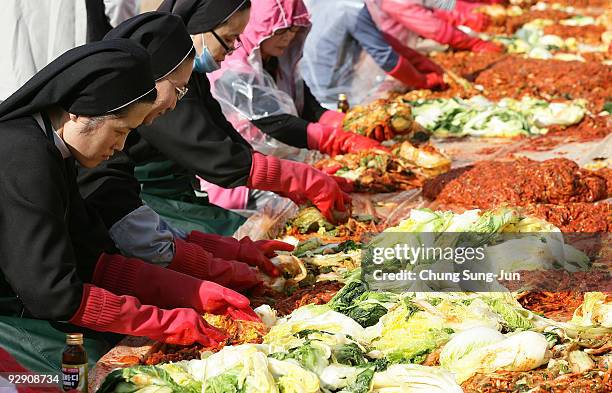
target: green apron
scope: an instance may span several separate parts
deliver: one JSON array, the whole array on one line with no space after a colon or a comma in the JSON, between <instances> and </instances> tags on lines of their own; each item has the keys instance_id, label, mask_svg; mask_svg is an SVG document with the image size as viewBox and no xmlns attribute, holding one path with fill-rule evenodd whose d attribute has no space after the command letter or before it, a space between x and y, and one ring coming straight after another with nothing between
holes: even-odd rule
<instances>
[{"instance_id":1,"label":"green apron","mask_svg":"<svg viewBox=\"0 0 612 393\"><path fill-rule=\"evenodd\" d=\"M83 333L84 339L84 346L88 356L89 370L92 370L97 361L120 341L122 336L117 334L97 332L64 323L59 323L42 320L14 317L0 315L0 345L8 352L24 367L35 372L60 372L62 353L66 345L66 333Z\"/></svg>"},{"instance_id":2,"label":"green apron","mask_svg":"<svg viewBox=\"0 0 612 393\"><path fill-rule=\"evenodd\" d=\"M207 233L214 233L222 235L231 236L246 219L237 214L209 203L208 198L196 196L191 182L196 179L186 172L172 161L155 161L136 167L135 174L142 187L141 198L167 222L186 231L196 230Z\"/></svg>"}]
</instances>

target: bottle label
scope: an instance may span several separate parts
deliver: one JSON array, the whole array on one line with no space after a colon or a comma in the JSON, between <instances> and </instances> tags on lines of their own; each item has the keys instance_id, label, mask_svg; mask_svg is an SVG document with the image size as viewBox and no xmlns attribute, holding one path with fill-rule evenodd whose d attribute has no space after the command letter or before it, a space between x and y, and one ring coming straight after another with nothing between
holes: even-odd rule
<instances>
[{"instance_id":1,"label":"bottle label","mask_svg":"<svg viewBox=\"0 0 612 393\"><path fill-rule=\"evenodd\" d=\"M87 372L88 366L87 364L75 365L62 364L63 383L63 387L64 391L75 389L83 393L87 393L87 385L88 381Z\"/></svg>"}]
</instances>

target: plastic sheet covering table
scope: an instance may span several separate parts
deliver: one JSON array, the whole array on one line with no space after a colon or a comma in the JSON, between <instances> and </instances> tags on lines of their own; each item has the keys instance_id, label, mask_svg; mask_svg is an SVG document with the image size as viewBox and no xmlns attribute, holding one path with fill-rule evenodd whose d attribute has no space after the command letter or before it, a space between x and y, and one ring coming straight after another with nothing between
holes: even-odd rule
<instances>
[{"instance_id":1,"label":"plastic sheet covering table","mask_svg":"<svg viewBox=\"0 0 612 393\"><path fill-rule=\"evenodd\" d=\"M122 341L99 360L94 368L89 374L89 392L96 392L101 385L108 374L115 369L128 367L136 365L156 351L161 344L145 337L138 337L126 336Z\"/></svg>"}]
</instances>

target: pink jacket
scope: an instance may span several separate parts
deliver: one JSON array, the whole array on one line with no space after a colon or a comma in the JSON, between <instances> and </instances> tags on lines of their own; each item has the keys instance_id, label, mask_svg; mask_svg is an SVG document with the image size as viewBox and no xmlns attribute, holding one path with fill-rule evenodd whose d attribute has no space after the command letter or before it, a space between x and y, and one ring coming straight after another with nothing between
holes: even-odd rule
<instances>
[{"instance_id":1,"label":"pink jacket","mask_svg":"<svg viewBox=\"0 0 612 393\"><path fill-rule=\"evenodd\" d=\"M459 23L464 20L464 14L483 4L465 2L458 0L454 10L446 11L428 8L423 5L423 1L417 0L365 0L375 22L384 33L409 46L414 46L416 36L420 36L434 40L443 44L448 44L456 27L447 20L453 20Z\"/></svg>"},{"instance_id":2,"label":"pink jacket","mask_svg":"<svg viewBox=\"0 0 612 393\"><path fill-rule=\"evenodd\" d=\"M299 76L297 65L302 56L304 43L310 24L309 14L302 0L252 0L251 14L249 23L240 38L243 45L225 60L222 64L221 69L211 74L210 78L214 93L217 93L219 84L215 82L221 79L228 73L248 73L254 78L248 80L254 83L265 83L266 76L269 76L263 68L263 61L261 56L260 47L262 42L273 35L275 31L292 26L301 26L306 28L296 36L285 53L279 60L278 75L274 77L275 88L291 96L295 102L299 113L301 106L299 102L302 98L303 81Z\"/></svg>"},{"instance_id":3,"label":"pink jacket","mask_svg":"<svg viewBox=\"0 0 612 393\"><path fill-rule=\"evenodd\" d=\"M251 124L250 120L282 114L299 116L303 108L304 84L297 67L303 53L304 42L310 26L309 15L302 0L253 0L250 21L240 38L244 45L225 59L219 70L209 75L214 96L219 101L226 116L243 137L252 144L253 148L261 153L285 157L296 154L295 148L274 141ZM305 27L295 37L283 55L278 58L277 75L271 75L265 70L260 48L262 42L273 35L276 30L286 28L294 25Z\"/></svg>"},{"instance_id":4,"label":"pink jacket","mask_svg":"<svg viewBox=\"0 0 612 393\"><path fill-rule=\"evenodd\" d=\"M220 104L226 117L257 152L282 157L291 157L298 153L299 149L285 145L267 136L253 125L249 120L279 114L288 114L299 115L303 107L304 85L299 73L297 66L302 56L304 42L310 26L310 19L306 8L302 0L252 0L251 13L249 23L240 38L242 46L224 60L220 70L208 75L212 86L213 94ZM279 60L278 75L271 76L264 69L260 49L261 43L276 31L294 25L305 27L294 39L285 53ZM245 209L248 198L248 189L240 187L229 190L201 181L201 186L208 194L210 201L219 206L230 209Z\"/></svg>"}]
</instances>

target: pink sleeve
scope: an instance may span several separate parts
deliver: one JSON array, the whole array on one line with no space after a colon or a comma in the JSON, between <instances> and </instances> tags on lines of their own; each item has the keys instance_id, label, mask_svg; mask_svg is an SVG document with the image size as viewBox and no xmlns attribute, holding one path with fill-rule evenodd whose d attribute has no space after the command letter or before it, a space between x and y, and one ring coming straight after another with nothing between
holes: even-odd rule
<instances>
[{"instance_id":1,"label":"pink sleeve","mask_svg":"<svg viewBox=\"0 0 612 393\"><path fill-rule=\"evenodd\" d=\"M408 29L413 31L426 38L429 38L445 44L449 40L454 28L447 22L435 16L434 12L420 5L400 0L382 0L380 5L382 10L386 13L393 19L400 23Z\"/></svg>"},{"instance_id":2,"label":"pink sleeve","mask_svg":"<svg viewBox=\"0 0 612 393\"><path fill-rule=\"evenodd\" d=\"M479 3L471 3L459 0L457 0L455 8L451 11L447 11L439 9L434 9L434 15L441 19L446 21L454 26L462 25L466 25L474 9L484 5L485 4Z\"/></svg>"},{"instance_id":3,"label":"pink sleeve","mask_svg":"<svg viewBox=\"0 0 612 393\"><path fill-rule=\"evenodd\" d=\"M494 4L498 4L505 5L510 2L507 1L509 0L462 0L462 2L469 3L473 3ZM456 2L459 3L459 1Z\"/></svg>"},{"instance_id":4,"label":"pink sleeve","mask_svg":"<svg viewBox=\"0 0 612 393\"><path fill-rule=\"evenodd\" d=\"M451 12L455 11L463 13L467 13L472 12L477 8L487 5L486 0L480 0L476 2L472 2L463 0L457 0L456 2L455 9Z\"/></svg>"},{"instance_id":5,"label":"pink sleeve","mask_svg":"<svg viewBox=\"0 0 612 393\"><path fill-rule=\"evenodd\" d=\"M201 189L207 192L208 198L211 203L226 209L245 209L247 205L249 188L242 186L229 189L223 188L207 181L199 177L197 177L200 182Z\"/></svg>"},{"instance_id":6,"label":"pink sleeve","mask_svg":"<svg viewBox=\"0 0 612 393\"><path fill-rule=\"evenodd\" d=\"M466 21L467 21L466 14L462 12L456 11L458 10L448 11L438 10L434 10L434 15L440 19L445 21L449 23L454 26L465 25Z\"/></svg>"}]
</instances>

